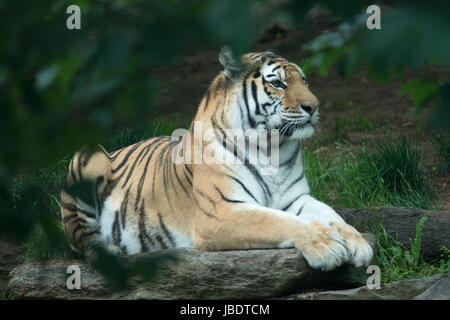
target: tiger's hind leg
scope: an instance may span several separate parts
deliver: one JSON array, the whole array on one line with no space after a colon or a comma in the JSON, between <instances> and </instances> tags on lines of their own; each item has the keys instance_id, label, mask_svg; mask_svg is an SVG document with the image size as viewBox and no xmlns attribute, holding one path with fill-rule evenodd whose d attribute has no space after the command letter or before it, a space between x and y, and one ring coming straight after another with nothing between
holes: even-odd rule
<instances>
[{"instance_id":1,"label":"tiger's hind leg","mask_svg":"<svg viewBox=\"0 0 450 320\"><path fill-rule=\"evenodd\" d=\"M111 174L111 164L107 153L103 149L93 152L82 151L75 154L70 163L69 170L65 186L61 192L60 200L62 219L65 234L71 246L74 250L87 255L93 245L103 245L100 235L99 210L101 210L103 203L102 195L104 192ZM112 253L119 253L115 248L109 248L105 244L105 248Z\"/></svg>"},{"instance_id":2,"label":"tiger's hind leg","mask_svg":"<svg viewBox=\"0 0 450 320\"><path fill-rule=\"evenodd\" d=\"M99 237L99 228L96 216L95 208L89 206L85 204L81 204L70 194L66 191L62 189L60 199L62 219L65 234L72 248L73 249L78 252L83 253L88 249L89 245L98 241Z\"/></svg>"}]
</instances>

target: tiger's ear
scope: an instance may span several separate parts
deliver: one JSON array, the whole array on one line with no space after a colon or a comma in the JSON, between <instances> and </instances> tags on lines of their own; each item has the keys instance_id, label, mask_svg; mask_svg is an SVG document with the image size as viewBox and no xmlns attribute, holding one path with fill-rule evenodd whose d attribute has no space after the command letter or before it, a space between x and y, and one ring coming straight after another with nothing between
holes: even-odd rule
<instances>
[{"instance_id":1,"label":"tiger's ear","mask_svg":"<svg viewBox=\"0 0 450 320\"><path fill-rule=\"evenodd\" d=\"M226 77L234 82L238 80L241 76L245 68L244 64L240 60L235 58L232 51L230 47L224 46L221 50L219 54L218 59L224 69L224 73Z\"/></svg>"},{"instance_id":2,"label":"tiger's ear","mask_svg":"<svg viewBox=\"0 0 450 320\"><path fill-rule=\"evenodd\" d=\"M273 49L269 49L264 52L270 53L275 55L280 56L279 52L277 50Z\"/></svg>"}]
</instances>

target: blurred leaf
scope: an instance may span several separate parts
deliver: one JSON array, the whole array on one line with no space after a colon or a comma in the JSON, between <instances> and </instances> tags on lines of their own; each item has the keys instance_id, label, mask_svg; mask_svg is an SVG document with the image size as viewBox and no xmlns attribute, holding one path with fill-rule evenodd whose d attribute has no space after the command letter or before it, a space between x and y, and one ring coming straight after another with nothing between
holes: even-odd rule
<instances>
[{"instance_id":1,"label":"blurred leaf","mask_svg":"<svg viewBox=\"0 0 450 320\"><path fill-rule=\"evenodd\" d=\"M123 256L113 254L103 247L104 246L96 245L92 247L94 257L90 264L103 275L111 286L113 290L122 290L127 286L127 282L130 277L137 277L144 281L152 281L160 269L165 267L171 263L176 263L180 260L174 253L160 252L151 253L139 256L135 258L129 259Z\"/></svg>"},{"instance_id":2,"label":"blurred leaf","mask_svg":"<svg viewBox=\"0 0 450 320\"><path fill-rule=\"evenodd\" d=\"M57 75L60 70L59 66L55 64L41 70L37 73L36 78L35 85L36 89L40 91L47 88L55 79Z\"/></svg>"},{"instance_id":3,"label":"blurred leaf","mask_svg":"<svg viewBox=\"0 0 450 320\"><path fill-rule=\"evenodd\" d=\"M399 92L402 96L406 94L410 95L416 108L420 108L427 102L439 94L439 90L436 77L432 79L415 79L410 81L401 88Z\"/></svg>"},{"instance_id":4,"label":"blurred leaf","mask_svg":"<svg viewBox=\"0 0 450 320\"><path fill-rule=\"evenodd\" d=\"M329 69L337 62L344 53L344 49L340 48L336 49L334 49L328 52L327 53L324 57L319 67L319 74L322 76L327 76L328 74Z\"/></svg>"}]
</instances>

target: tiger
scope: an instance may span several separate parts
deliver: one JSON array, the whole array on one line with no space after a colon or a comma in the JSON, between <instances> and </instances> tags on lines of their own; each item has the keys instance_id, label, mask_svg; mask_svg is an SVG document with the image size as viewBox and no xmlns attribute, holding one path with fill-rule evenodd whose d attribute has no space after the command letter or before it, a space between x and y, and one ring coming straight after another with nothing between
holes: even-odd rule
<instances>
[{"instance_id":1,"label":"tiger","mask_svg":"<svg viewBox=\"0 0 450 320\"><path fill-rule=\"evenodd\" d=\"M116 254L126 255L175 248L189 248L208 251L279 248L297 248L311 268L328 271L347 263L358 267L367 266L373 258L372 248L355 228L346 223L330 206L313 197L305 173L302 156L302 144L314 135L319 125L319 100L310 90L305 73L298 65L285 59L273 51L247 53L237 57L229 47L222 47L218 56L222 69L211 83L200 102L195 116L189 128L177 138L167 136L153 137L109 153L100 145L96 151L77 151L70 162L66 180L60 194L61 214L65 234L73 250L84 253L96 243ZM259 159L249 161L250 152L230 137L231 130L243 130L249 132L277 133L278 160L276 169L269 172ZM206 149L217 155L223 155L239 161L208 161L203 153ZM186 160L189 153L195 153L194 148L200 148L200 161ZM86 192L78 192L75 185L89 185ZM256 148L265 149L256 142Z\"/></svg>"}]
</instances>

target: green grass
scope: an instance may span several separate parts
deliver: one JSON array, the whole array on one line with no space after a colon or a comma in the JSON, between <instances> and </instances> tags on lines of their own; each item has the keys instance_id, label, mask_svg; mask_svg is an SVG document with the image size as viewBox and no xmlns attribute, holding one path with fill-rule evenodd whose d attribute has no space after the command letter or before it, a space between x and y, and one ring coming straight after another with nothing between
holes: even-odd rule
<instances>
[{"instance_id":1,"label":"green grass","mask_svg":"<svg viewBox=\"0 0 450 320\"><path fill-rule=\"evenodd\" d=\"M450 173L450 134L442 134L435 136L432 141L435 147L436 153L436 166L439 174L446 174Z\"/></svg>"},{"instance_id":2,"label":"green grass","mask_svg":"<svg viewBox=\"0 0 450 320\"><path fill-rule=\"evenodd\" d=\"M378 253L373 263L380 267L382 283L386 283L411 278L419 278L428 277L444 273L450 272L450 249L443 247L441 249L441 258L434 261L428 262L424 260L421 254L420 249L421 238L423 234L423 228L428 216L424 216L418 223L416 227L416 234L414 239L412 239L410 249L403 246L399 241L389 234L386 231L382 226L378 226L375 231L377 238L377 242L379 249Z\"/></svg>"},{"instance_id":3,"label":"green grass","mask_svg":"<svg viewBox=\"0 0 450 320\"><path fill-rule=\"evenodd\" d=\"M337 144L344 151L340 156L326 157L318 157L311 149L305 148L304 153L306 172L313 194L318 198L331 205L351 208L362 207L389 206L401 206L416 207L426 209L437 208L436 195L424 176L424 167L421 149L410 142L407 136L396 138L390 136L378 143L370 152L364 144L359 152L353 152L347 145Z\"/></svg>"},{"instance_id":4,"label":"green grass","mask_svg":"<svg viewBox=\"0 0 450 320\"><path fill-rule=\"evenodd\" d=\"M322 139L322 141L329 142L344 142L347 138L347 132L350 130L362 132L370 132L374 130L387 123L387 121L383 119L370 119L363 116L361 112L358 112L357 117L353 119L341 116L336 117L334 120L334 125L333 130L325 135Z\"/></svg>"},{"instance_id":5,"label":"green grass","mask_svg":"<svg viewBox=\"0 0 450 320\"><path fill-rule=\"evenodd\" d=\"M334 125L335 123L334 129L332 135L332 139L335 141L341 141L345 139L348 126L351 124L350 120L346 118L339 118L341 117L334 119Z\"/></svg>"},{"instance_id":6,"label":"green grass","mask_svg":"<svg viewBox=\"0 0 450 320\"><path fill-rule=\"evenodd\" d=\"M171 135L174 130L180 128L188 128L189 123L179 123L174 119L163 119L161 118L154 121L150 124L146 126L141 126L129 128L122 128L118 129L116 134L111 137L113 138L107 139L103 142L104 147L110 152L135 143L151 137L167 135Z\"/></svg>"},{"instance_id":7,"label":"green grass","mask_svg":"<svg viewBox=\"0 0 450 320\"><path fill-rule=\"evenodd\" d=\"M0 301L5 300L13 300L14 298L13 294L7 294L5 291L1 290L0 291Z\"/></svg>"}]
</instances>

